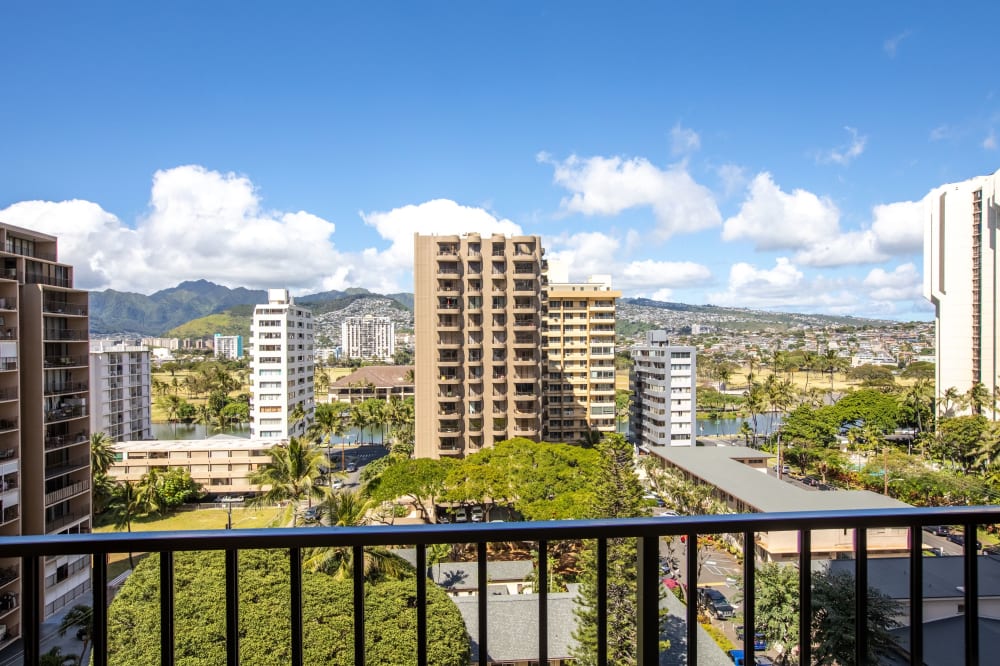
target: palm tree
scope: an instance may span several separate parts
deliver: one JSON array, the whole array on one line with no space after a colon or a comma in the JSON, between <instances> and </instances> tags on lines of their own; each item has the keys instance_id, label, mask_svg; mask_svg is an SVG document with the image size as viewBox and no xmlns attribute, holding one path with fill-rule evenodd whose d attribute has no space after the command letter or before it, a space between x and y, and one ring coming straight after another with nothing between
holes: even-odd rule
<instances>
[{"instance_id":1,"label":"palm tree","mask_svg":"<svg viewBox=\"0 0 1000 666\"><path fill-rule=\"evenodd\" d=\"M363 499L359 491L331 493L320 505L320 523L329 526L350 528L368 524L368 519L371 503ZM337 579L348 579L353 576L354 548L312 548L305 552L304 565L312 570L325 572ZM369 547L364 550L363 572L365 580L369 582L384 578L399 579L405 577L412 569L404 560L383 547Z\"/></svg>"},{"instance_id":2,"label":"palm tree","mask_svg":"<svg viewBox=\"0 0 1000 666\"><path fill-rule=\"evenodd\" d=\"M834 377L835 373L841 366L841 357L838 356L837 350L828 348L822 359L822 368L824 372L829 372L830 376L830 390L833 391L834 385Z\"/></svg>"},{"instance_id":3,"label":"palm tree","mask_svg":"<svg viewBox=\"0 0 1000 666\"><path fill-rule=\"evenodd\" d=\"M912 385L908 387L897 397L900 404L912 410L916 416L918 433L923 433L923 426L922 415L931 400L931 385L928 379L919 379ZM931 407L934 404L930 402Z\"/></svg>"},{"instance_id":4,"label":"palm tree","mask_svg":"<svg viewBox=\"0 0 1000 666\"><path fill-rule=\"evenodd\" d=\"M113 449L113 441L102 431L91 433L90 437L91 465L92 472L94 476L101 475L106 475L115 458L115 453Z\"/></svg>"},{"instance_id":5,"label":"palm tree","mask_svg":"<svg viewBox=\"0 0 1000 666\"><path fill-rule=\"evenodd\" d=\"M76 663L82 663L87 650L88 643L91 637L93 629L93 612L90 606L80 604L72 607L63 617L58 629L58 633L60 637L64 636L70 629L76 629L76 635L83 643L80 655Z\"/></svg>"},{"instance_id":6,"label":"palm tree","mask_svg":"<svg viewBox=\"0 0 1000 666\"><path fill-rule=\"evenodd\" d=\"M370 434L370 443L374 445L374 429L379 428L382 433L382 442L384 443L386 439L386 435L385 431L387 423L385 411L385 403L377 398L373 398L365 401L365 408L368 413L369 425L373 430Z\"/></svg>"},{"instance_id":7,"label":"palm tree","mask_svg":"<svg viewBox=\"0 0 1000 666\"><path fill-rule=\"evenodd\" d=\"M990 400L990 392L982 382L976 381L963 396L963 401L971 408L973 415L981 415L984 406Z\"/></svg>"},{"instance_id":8,"label":"palm tree","mask_svg":"<svg viewBox=\"0 0 1000 666\"><path fill-rule=\"evenodd\" d=\"M974 464L995 480L1000 470L1000 423L990 422L980 435L978 445L975 453L976 457Z\"/></svg>"},{"instance_id":9,"label":"palm tree","mask_svg":"<svg viewBox=\"0 0 1000 666\"><path fill-rule=\"evenodd\" d=\"M815 352L809 351L805 351L801 368L805 370L806 376L804 389L808 390L809 384L810 372L817 367L819 360L819 356Z\"/></svg>"},{"instance_id":10,"label":"palm tree","mask_svg":"<svg viewBox=\"0 0 1000 666\"><path fill-rule=\"evenodd\" d=\"M77 666L81 661L74 655L63 655L60 646L55 646L47 652L41 655L38 664L41 666Z\"/></svg>"},{"instance_id":11,"label":"palm tree","mask_svg":"<svg viewBox=\"0 0 1000 666\"><path fill-rule=\"evenodd\" d=\"M305 410L302 402L298 402L294 407L289 414L289 432L299 432L299 424L306 418Z\"/></svg>"},{"instance_id":12,"label":"palm tree","mask_svg":"<svg viewBox=\"0 0 1000 666\"><path fill-rule=\"evenodd\" d=\"M158 467L152 467L147 473L143 475L135 489L136 493L136 500L140 509L144 513L149 513L162 514L166 508L162 501L163 472Z\"/></svg>"},{"instance_id":13,"label":"palm tree","mask_svg":"<svg viewBox=\"0 0 1000 666\"><path fill-rule=\"evenodd\" d=\"M175 394L171 394L162 396L156 400L156 404L166 413L167 421L174 423L174 430L176 434L176 424L179 412L184 400Z\"/></svg>"},{"instance_id":14,"label":"palm tree","mask_svg":"<svg viewBox=\"0 0 1000 666\"><path fill-rule=\"evenodd\" d=\"M757 417L764 409L766 405L766 395L762 385L758 382L752 382L747 391L744 391L745 405L750 414L753 425L753 441L756 442L758 431L758 422Z\"/></svg>"},{"instance_id":15,"label":"palm tree","mask_svg":"<svg viewBox=\"0 0 1000 666\"><path fill-rule=\"evenodd\" d=\"M320 403L316 408L314 421L307 430L307 436L311 437L317 445L322 446L325 440L326 444L328 461L332 464L329 453L333 443L334 436L342 440L347 430L347 425L344 418L345 407L341 404L327 403ZM345 454L342 448L342 458Z\"/></svg>"},{"instance_id":16,"label":"palm tree","mask_svg":"<svg viewBox=\"0 0 1000 666\"><path fill-rule=\"evenodd\" d=\"M390 439L395 443L398 432L410 419L411 415L406 402L397 395L392 395L385 405L384 412L385 420L389 428Z\"/></svg>"},{"instance_id":17,"label":"palm tree","mask_svg":"<svg viewBox=\"0 0 1000 666\"><path fill-rule=\"evenodd\" d=\"M369 424L369 416L367 411L364 407L364 403L355 403L350 408L348 419L349 425L356 430L356 438L355 443L357 444L362 436L365 429Z\"/></svg>"},{"instance_id":18,"label":"palm tree","mask_svg":"<svg viewBox=\"0 0 1000 666\"><path fill-rule=\"evenodd\" d=\"M958 391L955 387L949 387L938 400L938 406L942 413L941 416L952 416L954 407L956 405L961 402L961 397Z\"/></svg>"},{"instance_id":19,"label":"palm tree","mask_svg":"<svg viewBox=\"0 0 1000 666\"><path fill-rule=\"evenodd\" d=\"M269 505L284 502L288 503L286 510L276 520L287 520L290 513L292 525L296 525L297 515L297 503L306 498L310 507L313 499L324 497L324 492L318 481L322 473L321 468L326 458L321 449L313 443L293 436L289 440L287 444L279 444L268 451L271 460L260 467L249 475L249 481L258 487L261 492L251 500L250 505L255 506Z\"/></svg>"},{"instance_id":20,"label":"palm tree","mask_svg":"<svg viewBox=\"0 0 1000 666\"><path fill-rule=\"evenodd\" d=\"M111 499L109 507L113 511L114 527L119 530L125 528L130 533L132 521L142 513L141 506L135 484L130 481L123 481L117 485ZM134 568L133 554L129 551L129 558L130 568Z\"/></svg>"}]
</instances>

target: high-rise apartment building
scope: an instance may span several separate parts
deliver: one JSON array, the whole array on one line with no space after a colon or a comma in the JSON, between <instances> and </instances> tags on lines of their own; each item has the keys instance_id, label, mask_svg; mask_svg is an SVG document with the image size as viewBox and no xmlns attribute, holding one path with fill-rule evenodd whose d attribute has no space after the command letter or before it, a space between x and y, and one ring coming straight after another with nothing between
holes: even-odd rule
<instances>
[{"instance_id":1,"label":"high-rise apartment building","mask_svg":"<svg viewBox=\"0 0 1000 666\"><path fill-rule=\"evenodd\" d=\"M90 428L92 432L103 432L114 441L120 442L152 439L151 422L151 354L147 347L121 344L107 344L103 342L94 342L90 349L90 373L91 401Z\"/></svg>"},{"instance_id":2,"label":"high-rise apartment building","mask_svg":"<svg viewBox=\"0 0 1000 666\"><path fill-rule=\"evenodd\" d=\"M226 336L216 333L213 338L214 348L214 357L235 360L240 360L243 356L243 339L241 335Z\"/></svg>"},{"instance_id":3,"label":"high-rise apartment building","mask_svg":"<svg viewBox=\"0 0 1000 666\"><path fill-rule=\"evenodd\" d=\"M935 307L936 337L936 397L940 399L952 387L963 395L978 381L984 385L989 396L996 395L1000 367L1000 266L996 233L1000 220L1000 171L993 174L939 187L931 191L923 200L924 258L924 295ZM952 403L951 410L957 413L964 409Z\"/></svg>"},{"instance_id":4,"label":"high-rise apartment building","mask_svg":"<svg viewBox=\"0 0 1000 666\"><path fill-rule=\"evenodd\" d=\"M370 315L356 317L348 317L342 323L341 330L342 334L341 339L342 355L346 358L392 362L395 350L395 331L393 321L388 317L378 317Z\"/></svg>"},{"instance_id":5,"label":"high-rise apartment building","mask_svg":"<svg viewBox=\"0 0 1000 666\"><path fill-rule=\"evenodd\" d=\"M615 336L616 302L621 293L612 290L610 275L597 275L582 283L570 283L565 267L553 261L548 273L547 310L543 318L544 381L543 386L544 417L543 438L548 441L576 443L615 429Z\"/></svg>"},{"instance_id":6,"label":"high-rise apartment building","mask_svg":"<svg viewBox=\"0 0 1000 666\"><path fill-rule=\"evenodd\" d=\"M313 419L315 408L314 397L313 320L311 311L295 304L293 299L285 289L269 289L268 303L255 306L251 328L251 437L265 439L285 439L291 436L302 436ZM301 412L302 418L291 418Z\"/></svg>"},{"instance_id":7,"label":"high-rise apartment building","mask_svg":"<svg viewBox=\"0 0 1000 666\"><path fill-rule=\"evenodd\" d=\"M517 435L539 440L542 429L541 358L541 333L546 265L539 236L486 236L473 234L446 236L415 236L415 377L416 457L463 456Z\"/></svg>"},{"instance_id":8,"label":"high-rise apartment building","mask_svg":"<svg viewBox=\"0 0 1000 666\"><path fill-rule=\"evenodd\" d=\"M90 532L91 520L89 431L88 320L88 294L73 288L73 267L58 263L56 237L0 223L0 414L0 536ZM90 591L90 560L88 556L61 556L46 559L37 581L44 597L43 616L49 616ZM0 649L17 638L22 624L19 602L25 574L18 559L0 560Z\"/></svg>"},{"instance_id":9,"label":"high-rise apartment building","mask_svg":"<svg viewBox=\"0 0 1000 666\"><path fill-rule=\"evenodd\" d=\"M692 346L670 346L665 330L647 331L645 343L631 347L633 366L630 379L632 398L630 429L634 444L645 447L668 446L695 446L696 398L696 348Z\"/></svg>"}]
</instances>

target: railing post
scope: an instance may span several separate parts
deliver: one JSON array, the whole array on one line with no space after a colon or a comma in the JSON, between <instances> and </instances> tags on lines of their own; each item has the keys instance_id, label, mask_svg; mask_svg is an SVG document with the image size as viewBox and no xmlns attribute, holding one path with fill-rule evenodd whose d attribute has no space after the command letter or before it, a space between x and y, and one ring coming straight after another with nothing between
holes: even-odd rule
<instances>
[{"instance_id":1,"label":"railing post","mask_svg":"<svg viewBox=\"0 0 1000 666\"><path fill-rule=\"evenodd\" d=\"M799 607L799 664L811 664L811 645L812 593L811 584L812 580L811 561L811 531L803 528L799 533L799 588L800 592Z\"/></svg>"},{"instance_id":2,"label":"railing post","mask_svg":"<svg viewBox=\"0 0 1000 666\"><path fill-rule=\"evenodd\" d=\"M22 558L22 622L23 654L25 664L37 664L40 658L40 619L41 611L40 556L28 555Z\"/></svg>"},{"instance_id":3,"label":"railing post","mask_svg":"<svg viewBox=\"0 0 1000 666\"><path fill-rule=\"evenodd\" d=\"M427 666L427 621L426 606L427 602L426 595L428 576L427 577L426 544L417 544L416 553L417 564L416 569L416 581L417 587L416 591L417 633L417 666Z\"/></svg>"},{"instance_id":4,"label":"railing post","mask_svg":"<svg viewBox=\"0 0 1000 666\"><path fill-rule=\"evenodd\" d=\"M548 664L548 552L547 541L541 539L538 543L539 562L538 567L539 595L538 660L538 664Z\"/></svg>"},{"instance_id":5,"label":"railing post","mask_svg":"<svg viewBox=\"0 0 1000 666\"><path fill-rule=\"evenodd\" d=\"M688 585L686 593L687 607L687 625L686 629L687 637L687 664L698 664L697 648L698 630L698 613L697 582L698 575L697 568L698 548L697 543L698 533L693 531L684 536L687 545L686 560Z\"/></svg>"},{"instance_id":6,"label":"railing post","mask_svg":"<svg viewBox=\"0 0 1000 666\"><path fill-rule=\"evenodd\" d=\"M226 598L226 636L227 666L238 666L240 658L239 653L239 599L238 576L238 550L228 548L225 552Z\"/></svg>"},{"instance_id":7,"label":"railing post","mask_svg":"<svg viewBox=\"0 0 1000 666\"><path fill-rule=\"evenodd\" d=\"M964 616L965 632L965 663L970 666L978 665L980 661L979 649L978 570L977 527L976 523L964 523L964 590L965 612Z\"/></svg>"},{"instance_id":8,"label":"railing post","mask_svg":"<svg viewBox=\"0 0 1000 666\"><path fill-rule=\"evenodd\" d=\"M364 546L352 546L353 556L353 601L354 623L354 658L355 666L365 666L365 625L364 582Z\"/></svg>"},{"instance_id":9,"label":"railing post","mask_svg":"<svg viewBox=\"0 0 1000 666\"><path fill-rule=\"evenodd\" d=\"M744 547L744 582L743 589L744 637L743 644L744 654L753 654L755 637L756 633L755 628L755 544L753 531L745 531L743 535Z\"/></svg>"},{"instance_id":10,"label":"railing post","mask_svg":"<svg viewBox=\"0 0 1000 666\"><path fill-rule=\"evenodd\" d=\"M855 664L866 664L868 659L868 578L867 555L867 528L857 527L855 531L855 581L856 585L855 596Z\"/></svg>"},{"instance_id":11,"label":"railing post","mask_svg":"<svg viewBox=\"0 0 1000 666\"><path fill-rule=\"evenodd\" d=\"M107 553L96 553L93 559L92 618L93 626L91 646L94 666L107 666L108 656L107 644L108 626L107 608L108 604L107 595Z\"/></svg>"},{"instance_id":12,"label":"railing post","mask_svg":"<svg viewBox=\"0 0 1000 666\"><path fill-rule=\"evenodd\" d=\"M291 636L291 666L303 666L303 631L302 608L302 569L301 548L294 547L289 549L290 583L290 614Z\"/></svg>"},{"instance_id":13,"label":"railing post","mask_svg":"<svg viewBox=\"0 0 1000 666\"><path fill-rule=\"evenodd\" d=\"M161 666L171 666L174 662L174 570L173 553L169 551L160 552L160 640Z\"/></svg>"},{"instance_id":14,"label":"railing post","mask_svg":"<svg viewBox=\"0 0 1000 666\"><path fill-rule=\"evenodd\" d=\"M597 660L598 666L607 666L607 627L608 623L607 604L607 587L608 583L607 568L608 564L607 560L608 548L607 540L600 537L597 541Z\"/></svg>"},{"instance_id":15,"label":"railing post","mask_svg":"<svg viewBox=\"0 0 1000 666\"><path fill-rule=\"evenodd\" d=\"M659 538L655 536L638 537L637 588L637 664L654 664L659 662L659 641L660 637L659 618L659 605L658 552Z\"/></svg>"},{"instance_id":16,"label":"railing post","mask_svg":"<svg viewBox=\"0 0 1000 666\"><path fill-rule=\"evenodd\" d=\"M924 662L923 657L923 559L922 526L918 524L910 525L910 578L909 582L910 614L910 663L914 666L923 666Z\"/></svg>"}]
</instances>

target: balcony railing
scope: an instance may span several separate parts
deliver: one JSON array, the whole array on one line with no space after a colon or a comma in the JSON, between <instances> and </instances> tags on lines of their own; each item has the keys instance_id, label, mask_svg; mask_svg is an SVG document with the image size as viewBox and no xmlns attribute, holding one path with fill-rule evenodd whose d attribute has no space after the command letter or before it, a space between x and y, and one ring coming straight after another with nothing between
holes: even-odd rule
<instances>
[{"instance_id":1,"label":"balcony railing","mask_svg":"<svg viewBox=\"0 0 1000 666\"><path fill-rule=\"evenodd\" d=\"M86 491L90 488L90 481L86 479L78 482L52 492L46 493L45 498L45 504L50 505Z\"/></svg>"},{"instance_id":2,"label":"balcony railing","mask_svg":"<svg viewBox=\"0 0 1000 666\"><path fill-rule=\"evenodd\" d=\"M87 308L83 306L61 301L45 301L43 304L43 312L53 314L65 314L81 316L87 315ZM69 285L61 285L64 286L71 286Z\"/></svg>"},{"instance_id":3,"label":"balcony railing","mask_svg":"<svg viewBox=\"0 0 1000 666\"><path fill-rule=\"evenodd\" d=\"M53 355L51 356L46 356L44 360L44 364L46 368L55 367L88 366L88 357L84 355Z\"/></svg>"},{"instance_id":4,"label":"balcony railing","mask_svg":"<svg viewBox=\"0 0 1000 666\"><path fill-rule=\"evenodd\" d=\"M108 665L108 553L133 552L160 553L160 662L169 665L175 661L174 553L180 551L225 551L225 567L218 575L225 580L225 596L218 611L225 614L225 641L228 664L238 664L241 628L239 602L239 550L282 549L289 553L289 587L290 665L303 665L303 626L302 549L317 547L345 547L353 549L353 644L355 665L366 664L364 548L377 546L416 545L416 570L426 571L428 547L437 544L476 544L478 575L478 635L470 638L478 644L479 664L489 664L487 604L490 600L486 544L498 542L533 542L539 545L536 588L538 592L537 661L546 664L549 657L549 542L588 539L597 540L596 618L599 629L608 622L608 540L634 537L637 541L636 620L638 632L636 663L658 663L661 636L659 555L660 536L685 537L689 591L698 587L699 535L734 534L750 545L758 532L794 531L798 533L800 581L797 608L812 608L811 534L816 530L853 530L857 567L853 589L844 591L854 603L854 663L867 663L868 655L868 528L908 528L911 537L907 566L909 599L923 599L922 526L938 524L963 525L965 543L975 543L977 525L1000 523L1000 506L725 515L607 520L358 527L152 533L117 533L53 536L13 536L0 541L0 558L21 558L23 579L38 581L45 556L94 554L93 617L93 664ZM979 560L971 547L963 555L964 660L957 649L954 663L977 664L989 657L979 653ZM23 663L37 663L40 656L40 585L34 584L22 589ZM755 566L742 568L744 654L754 654L755 616ZM417 639L415 648L416 664L427 664L429 639L425 577L416 588ZM924 664L923 604L911 602L908 655L911 664ZM698 664L699 640L698 603L688 603L685 610L686 664ZM797 626L800 664L812 662L811 614L803 612ZM597 630L597 663L607 663L607 631Z\"/></svg>"},{"instance_id":5,"label":"balcony railing","mask_svg":"<svg viewBox=\"0 0 1000 666\"><path fill-rule=\"evenodd\" d=\"M46 330L43 334L43 339L48 340L71 341L82 341L90 339L88 331L83 331L67 329L61 329L59 330Z\"/></svg>"},{"instance_id":6,"label":"balcony railing","mask_svg":"<svg viewBox=\"0 0 1000 666\"><path fill-rule=\"evenodd\" d=\"M85 392L89 390L89 384L84 382L67 382L67 383L48 385L44 388L44 395L55 395L64 394Z\"/></svg>"},{"instance_id":7,"label":"balcony railing","mask_svg":"<svg viewBox=\"0 0 1000 666\"><path fill-rule=\"evenodd\" d=\"M45 411L44 416L44 422L47 423L71 419L80 418L88 415L86 408L82 406L75 406L73 407L64 407Z\"/></svg>"}]
</instances>

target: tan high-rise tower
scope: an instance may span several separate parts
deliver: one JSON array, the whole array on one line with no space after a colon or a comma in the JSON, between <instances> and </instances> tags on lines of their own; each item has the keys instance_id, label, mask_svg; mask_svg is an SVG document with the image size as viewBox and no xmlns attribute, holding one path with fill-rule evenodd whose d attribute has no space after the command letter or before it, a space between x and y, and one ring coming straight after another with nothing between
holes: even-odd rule
<instances>
[{"instance_id":1,"label":"tan high-rise tower","mask_svg":"<svg viewBox=\"0 0 1000 666\"><path fill-rule=\"evenodd\" d=\"M91 511L89 425L89 356L88 293L73 288L73 268L57 262L57 238L0 222L0 394L0 535L82 533L91 531ZM49 616L90 591L90 560L88 556L61 556L45 560L39 583L44 596L43 616ZM0 560L0 648L17 637L21 628L20 601L24 573L18 560Z\"/></svg>"},{"instance_id":2,"label":"tan high-rise tower","mask_svg":"<svg viewBox=\"0 0 1000 666\"><path fill-rule=\"evenodd\" d=\"M463 456L517 435L538 440L542 430L541 368L541 330L544 301L545 262L539 236L425 236L416 234L414 264L416 457Z\"/></svg>"}]
</instances>

